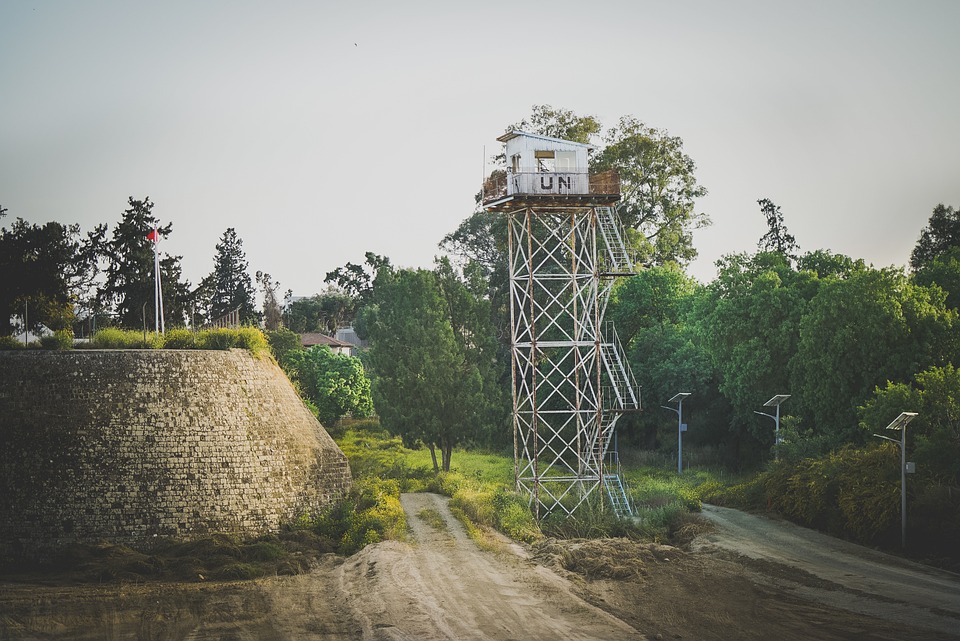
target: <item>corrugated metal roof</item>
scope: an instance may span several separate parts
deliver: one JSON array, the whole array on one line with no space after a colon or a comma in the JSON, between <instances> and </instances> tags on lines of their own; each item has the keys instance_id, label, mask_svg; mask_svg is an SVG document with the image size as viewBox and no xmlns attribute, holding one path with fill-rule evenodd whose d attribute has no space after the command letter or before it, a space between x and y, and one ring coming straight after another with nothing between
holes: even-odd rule
<instances>
[{"instance_id":1,"label":"corrugated metal roof","mask_svg":"<svg viewBox=\"0 0 960 641\"><path fill-rule=\"evenodd\" d=\"M521 136L532 138L545 141L583 147L589 149L596 149L595 145L586 144L573 141L526 132L519 130L512 130L497 138L498 141L506 143L508 141Z\"/></svg>"}]
</instances>

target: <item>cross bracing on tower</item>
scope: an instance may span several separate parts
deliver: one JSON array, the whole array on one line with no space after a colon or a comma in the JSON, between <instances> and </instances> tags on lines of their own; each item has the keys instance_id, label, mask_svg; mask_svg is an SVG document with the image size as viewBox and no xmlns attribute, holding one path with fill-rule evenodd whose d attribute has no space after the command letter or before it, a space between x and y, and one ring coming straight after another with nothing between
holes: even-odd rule
<instances>
[{"instance_id":1,"label":"cross bracing on tower","mask_svg":"<svg viewBox=\"0 0 960 641\"><path fill-rule=\"evenodd\" d=\"M498 138L506 145L507 171L484 185L484 208L507 217L511 323L513 398L516 483L518 490L527 494L537 517L559 509L571 515L593 495L608 496L612 508L620 515L632 513L615 456L615 427L622 413L640 410L639 392L612 324L603 322L614 278L631 274L634 266L624 244L624 235L613 207L620 197L615 175L590 176L586 170L588 145L515 131Z\"/></svg>"}]
</instances>

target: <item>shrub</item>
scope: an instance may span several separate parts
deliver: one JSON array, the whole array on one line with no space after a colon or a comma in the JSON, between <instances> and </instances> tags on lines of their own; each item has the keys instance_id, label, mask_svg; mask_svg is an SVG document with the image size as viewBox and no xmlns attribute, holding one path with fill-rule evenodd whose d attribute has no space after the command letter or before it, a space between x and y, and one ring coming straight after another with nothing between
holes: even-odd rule
<instances>
[{"instance_id":1,"label":"shrub","mask_svg":"<svg viewBox=\"0 0 960 641\"><path fill-rule=\"evenodd\" d=\"M318 520L317 530L321 537L338 541L338 551L342 554L351 554L370 544L392 539L401 539L405 534L407 527L405 515L399 499L401 486L396 481L368 477L356 480L347 498L339 505L323 514Z\"/></svg>"},{"instance_id":2,"label":"shrub","mask_svg":"<svg viewBox=\"0 0 960 641\"><path fill-rule=\"evenodd\" d=\"M266 332L266 337L272 353L274 357L281 366L285 367L287 362L287 354L294 351L303 350L300 335L287 328L279 328L278 330Z\"/></svg>"},{"instance_id":3,"label":"shrub","mask_svg":"<svg viewBox=\"0 0 960 641\"><path fill-rule=\"evenodd\" d=\"M474 523L496 529L516 540L530 543L542 539L542 534L524 498L506 488L469 480L461 475L452 473L438 474L440 492L452 496L451 507L455 508Z\"/></svg>"},{"instance_id":4,"label":"shrub","mask_svg":"<svg viewBox=\"0 0 960 641\"><path fill-rule=\"evenodd\" d=\"M6 351L13 350L23 349L24 347L23 343L12 336L0 336L0 350Z\"/></svg>"},{"instance_id":5,"label":"shrub","mask_svg":"<svg viewBox=\"0 0 960 641\"><path fill-rule=\"evenodd\" d=\"M213 329L203 330L198 333L196 341L199 348L209 350L227 350L236 346L237 341L235 333L231 329L222 328L220 329Z\"/></svg>"},{"instance_id":6,"label":"shrub","mask_svg":"<svg viewBox=\"0 0 960 641\"><path fill-rule=\"evenodd\" d=\"M163 347L166 349L194 349L197 347L196 342L196 333L191 330L184 328L175 328L164 333L164 340Z\"/></svg>"},{"instance_id":7,"label":"shrub","mask_svg":"<svg viewBox=\"0 0 960 641\"><path fill-rule=\"evenodd\" d=\"M236 334L235 346L249 351L255 356L261 356L270 353L270 346L266 337L260 329L251 326L247 326L231 330Z\"/></svg>"},{"instance_id":8,"label":"shrub","mask_svg":"<svg viewBox=\"0 0 960 641\"><path fill-rule=\"evenodd\" d=\"M52 334L40 338L40 345L42 349L53 350L65 350L73 348L73 334L71 330L58 330Z\"/></svg>"},{"instance_id":9,"label":"shrub","mask_svg":"<svg viewBox=\"0 0 960 641\"><path fill-rule=\"evenodd\" d=\"M91 339L90 346L97 349L127 349L158 348L162 347L163 341L162 335L150 332L146 333L146 343L143 333L133 330L124 330L116 328L106 328L96 332Z\"/></svg>"}]
</instances>

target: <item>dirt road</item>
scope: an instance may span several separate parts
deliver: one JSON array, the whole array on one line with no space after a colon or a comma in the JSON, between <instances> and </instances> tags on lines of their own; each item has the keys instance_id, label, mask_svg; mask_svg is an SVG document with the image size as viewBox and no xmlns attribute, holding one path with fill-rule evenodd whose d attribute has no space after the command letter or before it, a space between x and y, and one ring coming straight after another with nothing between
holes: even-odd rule
<instances>
[{"instance_id":1,"label":"dirt road","mask_svg":"<svg viewBox=\"0 0 960 641\"><path fill-rule=\"evenodd\" d=\"M841 543L784 524L711 507L706 514L719 525L688 553L673 547L620 539L565 541L547 540L530 549L493 534L485 546L478 546L451 515L446 498L426 493L401 496L412 531L408 541L375 544L346 559L330 555L308 574L231 583L165 583L64 586L0 584L0 639L150 639L154 641L389 641L572 639L576 640L695 639L702 641L809 641L934 641L960 638L960 599L956 577L887 558L878 563L870 553L853 554Z\"/></svg>"},{"instance_id":2,"label":"dirt road","mask_svg":"<svg viewBox=\"0 0 960 641\"><path fill-rule=\"evenodd\" d=\"M775 582L806 598L867 615L912 626L920 626L960 636L960 576L938 570L866 548L779 520L774 520L716 506L704 506L703 514L718 526L717 531L699 539L699 549L713 547L731 551L745 557L798 569L809 576L792 574L768 573Z\"/></svg>"},{"instance_id":3,"label":"dirt road","mask_svg":"<svg viewBox=\"0 0 960 641\"><path fill-rule=\"evenodd\" d=\"M401 498L413 534L411 543L391 542L368 548L343 565L339 574L340 594L351 595L349 605L352 616L361 624L364 639L391 641L440 639L461 640L558 640L640 639L645 638L627 624L582 600L572 592L570 584L546 569L506 549L495 552L484 551L469 538L461 523L452 517L445 497L432 494L404 494Z\"/></svg>"}]
</instances>

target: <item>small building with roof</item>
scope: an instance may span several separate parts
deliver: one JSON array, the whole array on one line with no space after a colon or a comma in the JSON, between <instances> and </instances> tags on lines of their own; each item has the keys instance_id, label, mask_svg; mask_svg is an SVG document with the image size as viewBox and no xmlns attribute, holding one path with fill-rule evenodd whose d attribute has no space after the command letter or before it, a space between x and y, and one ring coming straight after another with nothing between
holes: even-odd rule
<instances>
[{"instance_id":1,"label":"small building with roof","mask_svg":"<svg viewBox=\"0 0 960 641\"><path fill-rule=\"evenodd\" d=\"M337 354L352 355L352 350L354 346L350 343L336 339L321 333L305 333L300 334L301 340L301 344L305 349L313 346L320 345L328 347L333 353Z\"/></svg>"}]
</instances>

